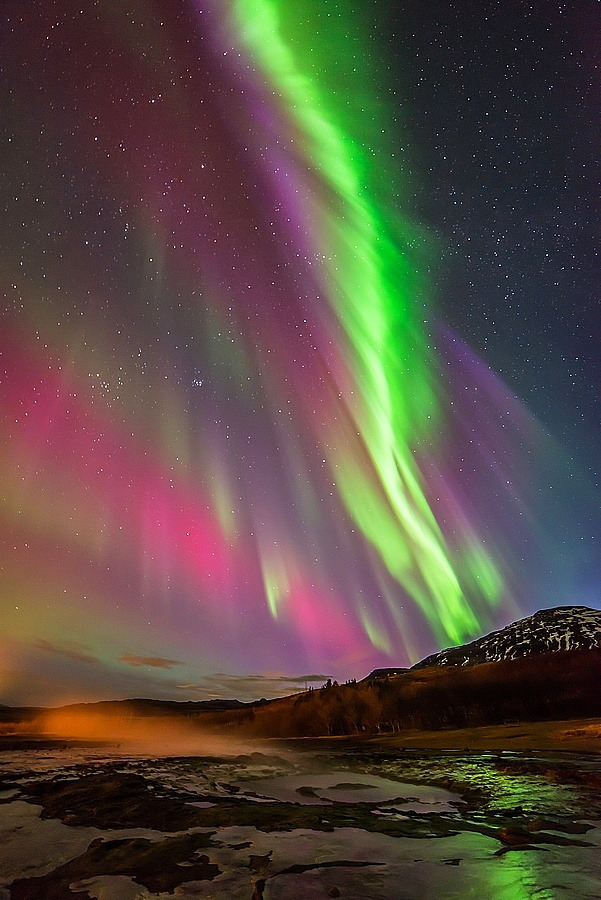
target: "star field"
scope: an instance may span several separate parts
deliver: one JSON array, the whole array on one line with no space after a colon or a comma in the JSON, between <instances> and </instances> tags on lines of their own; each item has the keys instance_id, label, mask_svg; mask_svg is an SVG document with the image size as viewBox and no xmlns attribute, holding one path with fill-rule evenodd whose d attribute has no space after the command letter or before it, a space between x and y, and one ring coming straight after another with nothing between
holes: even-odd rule
<instances>
[{"instance_id":1,"label":"star field","mask_svg":"<svg viewBox=\"0 0 601 900\"><path fill-rule=\"evenodd\" d=\"M0 607L2 611L0 701L35 703L128 696L202 698L224 690L245 698L295 690L309 680L355 677L381 665L404 665L444 646L466 641L540 607L566 603L598 605L598 360L594 49L590 35L599 12L590 1L574 12L565 4L478 3L470 14L458 3L245 0L7 1L2 42L2 315L0 323Z\"/></svg>"}]
</instances>

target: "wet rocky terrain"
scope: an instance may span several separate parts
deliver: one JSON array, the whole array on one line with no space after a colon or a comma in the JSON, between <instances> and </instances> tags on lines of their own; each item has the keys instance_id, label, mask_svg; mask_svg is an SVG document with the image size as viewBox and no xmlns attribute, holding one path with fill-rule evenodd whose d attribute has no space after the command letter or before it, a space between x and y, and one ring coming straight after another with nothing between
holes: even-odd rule
<instances>
[{"instance_id":1,"label":"wet rocky terrain","mask_svg":"<svg viewBox=\"0 0 601 900\"><path fill-rule=\"evenodd\" d=\"M0 754L0 900L136 900L204 897L219 900L286 900L337 897L394 900L405 898L492 898L554 900L601 897L601 757L573 754L402 750L302 741L255 746L237 755L159 758L123 757L99 749L41 750Z\"/></svg>"}]
</instances>

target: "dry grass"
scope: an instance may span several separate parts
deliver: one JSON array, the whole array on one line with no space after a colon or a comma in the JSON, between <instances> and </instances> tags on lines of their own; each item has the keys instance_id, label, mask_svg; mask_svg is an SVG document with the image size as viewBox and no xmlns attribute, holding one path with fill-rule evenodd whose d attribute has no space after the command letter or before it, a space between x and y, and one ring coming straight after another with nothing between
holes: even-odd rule
<instances>
[{"instance_id":1,"label":"dry grass","mask_svg":"<svg viewBox=\"0 0 601 900\"><path fill-rule=\"evenodd\" d=\"M451 730L433 731L409 731L388 735L367 738L367 743L387 748L501 750L542 750L601 754L601 718L552 721L517 723Z\"/></svg>"}]
</instances>

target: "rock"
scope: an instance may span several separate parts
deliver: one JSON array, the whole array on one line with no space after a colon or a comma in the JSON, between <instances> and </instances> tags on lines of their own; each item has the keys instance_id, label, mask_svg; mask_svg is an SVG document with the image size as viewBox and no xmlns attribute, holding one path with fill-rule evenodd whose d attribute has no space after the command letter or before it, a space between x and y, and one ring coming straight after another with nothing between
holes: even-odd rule
<instances>
[{"instance_id":1,"label":"rock","mask_svg":"<svg viewBox=\"0 0 601 900\"><path fill-rule=\"evenodd\" d=\"M129 876L152 892L173 892L178 885L192 881L211 880L221 873L218 866L210 863L209 857L204 854L197 856L197 850L211 846L211 833L175 835L162 841L152 841L141 838L107 841L98 838L91 843L86 852L43 876L16 880L10 887L10 900L64 900L71 895L69 884L99 875L124 875Z\"/></svg>"},{"instance_id":2,"label":"rock","mask_svg":"<svg viewBox=\"0 0 601 900\"><path fill-rule=\"evenodd\" d=\"M530 836L523 829L518 826L507 826L507 827L499 829L498 834L499 839L505 844L509 846L526 846L531 843Z\"/></svg>"}]
</instances>

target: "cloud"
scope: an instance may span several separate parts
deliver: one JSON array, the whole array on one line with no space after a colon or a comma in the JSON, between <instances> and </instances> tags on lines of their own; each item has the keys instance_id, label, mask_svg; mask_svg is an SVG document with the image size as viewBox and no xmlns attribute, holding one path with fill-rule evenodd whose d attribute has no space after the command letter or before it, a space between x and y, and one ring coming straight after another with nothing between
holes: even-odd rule
<instances>
[{"instance_id":1,"label":"cloud","mask_svg":"<svg viewBox=\"0 0 601 900\"><path fill-rule=\"evenodd\" d=\"M270 699L304 691L308 686L316 683L320 685L324 684L330 676L319 674L311 674L296 676L287 676L279 674L260 674L240 676L223 673L217 673L207 676L198 682L177 684L177 689L195 694L200 699L238 699L246 702L263 698Z\"/></svg>"},{"instance_id":2,"label":"cloud","mask_svg":"<svg viewBox=\"0 0 601 900\"><path fill-rule=\"evenodd\" d=\"M118 662L123 662L133 667L149 667L163 669L169 669L182 664L180 661L159 657L152 657L140 656L129 654L124 654L118 658Z\"/></svg>"},{"instance_id":3,"label":"cloud","mask_svg":"<svg viewBox=\"0 0 601 900\"><path fill-rule=\"evenodd\" d=\"M317 682L321 684L327 681L331 676L319 674L308 674L295 677L287 676L279 676L279 680L283 683L292 683L296 684L303 683L310 683Z\"/></svg>"},{"instance_id":4,"label":"cloud","mask_svg":"<svg viewBox=\"0 0 601 900\"><path fill-rule=\"evenodd\" d=\"M62 656L68 659L89 664L95 664L100 661L89 652L90 648L86 645L75 642L69 642L67 646L60 646L44 639L37 639L32 646L40 650Z\"/></svg>"}]
</instances>

